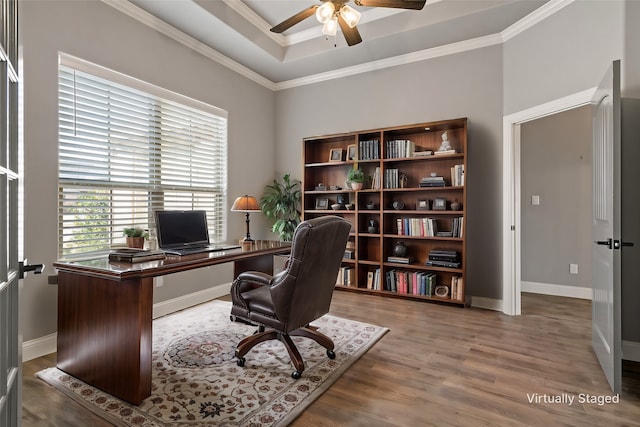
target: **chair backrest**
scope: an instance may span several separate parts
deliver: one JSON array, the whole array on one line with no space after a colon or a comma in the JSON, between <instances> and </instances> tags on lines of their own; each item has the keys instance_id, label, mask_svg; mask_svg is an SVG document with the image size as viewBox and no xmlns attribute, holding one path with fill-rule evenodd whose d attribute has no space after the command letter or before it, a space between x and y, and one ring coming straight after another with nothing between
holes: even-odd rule
<instances>
[{"instance_id":1,"label":"chair backrest","mask_svg":"<svg viewBox=\"0 0 640 427\"><path fill-rule=\"evenodd\" d=\"M278 319L286 325L285 329L289 332L303 326L329 312L329 310L338 272L343 258L351 226L349 222L337 216L325 216L305 221L299 224L294 234L291 253L286 270L276 279L271 288L271 296Z\"/></svg>"}]
</instances>

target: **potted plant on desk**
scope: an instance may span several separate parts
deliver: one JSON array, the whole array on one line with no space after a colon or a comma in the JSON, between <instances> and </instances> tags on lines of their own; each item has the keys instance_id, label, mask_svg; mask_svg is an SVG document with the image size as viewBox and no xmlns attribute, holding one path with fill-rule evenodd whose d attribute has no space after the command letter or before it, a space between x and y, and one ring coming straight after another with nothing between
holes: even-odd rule
<instances>
[{"instance_id":1,"label":"potted plant on desk","mask_svg":"<svg viewBox=\"0 0 640 427\"><path fill-rule=\"evenodd\" d=\"M132 227L123 229L123 233L126 237L126 242L128 247L133 248L137 248L141 249L144 248L144 239L148 238L148 234L145 230L140 227Z\"/></svg>"}]
</instances>

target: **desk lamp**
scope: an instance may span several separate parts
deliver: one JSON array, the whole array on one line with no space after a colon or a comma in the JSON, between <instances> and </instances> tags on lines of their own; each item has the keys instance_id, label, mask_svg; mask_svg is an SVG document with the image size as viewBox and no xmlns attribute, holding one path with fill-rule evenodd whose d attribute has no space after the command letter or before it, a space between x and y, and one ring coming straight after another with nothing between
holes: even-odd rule
<instances>
[{"instance_id":1,"label":"desk lamp","mask_svg":"<svg viewBox=\"0 0 640 427\"><path fill-rule=\"evenodd\" d=\"M254 241L253 240L250 235L250 221L249 216L250 212L261 212L258 202L255 197L246 195L236 198L232 206L231 211L238 212L246 212L246 236L243 241L248 242Z\"/></svg>"}]
</instances>

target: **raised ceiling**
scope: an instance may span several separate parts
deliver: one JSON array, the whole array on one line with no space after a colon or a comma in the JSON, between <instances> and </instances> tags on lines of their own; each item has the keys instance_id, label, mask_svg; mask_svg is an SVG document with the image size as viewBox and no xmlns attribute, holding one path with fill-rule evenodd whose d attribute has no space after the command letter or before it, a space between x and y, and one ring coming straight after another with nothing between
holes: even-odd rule
<instances>
[{"instance_id":1,"label":"raised ceiling","mask_svg":"<svg viewBox=\"0 0 640 427\"><path fill-rule=\"evenodd\" d=\"M501 34L548 7L549 0L429 0L421 11L381 8L364 8L349 4L363 13L358 28L364 41L356 46L348 47L341 33L328 38L321 33L321 26L313 16L281 34L272 33L268 29L313 4L321 4L320 0L102 0L201 52L237 70L266 86L276 89L321 79L349 70L380 68L401 58L419 57L427 52L445 51L461 44L482 46L501 42Z\"/></svg>"}]
</instances>

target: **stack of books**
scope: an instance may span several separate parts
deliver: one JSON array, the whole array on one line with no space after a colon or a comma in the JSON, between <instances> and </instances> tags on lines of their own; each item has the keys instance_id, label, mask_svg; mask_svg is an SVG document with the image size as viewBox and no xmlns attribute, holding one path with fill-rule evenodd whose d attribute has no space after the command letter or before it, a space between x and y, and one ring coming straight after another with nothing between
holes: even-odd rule
<instances>
[{"instance_id":1,"label":"stack of books","mask_svg":"<svg viewBox=\"0 0 640 427\"><path fill-rule=\"evenodd\" d=\"M456 150L454 149L450 149L446 150L438 150L434 152L434 155L445 155L456 154Z\"/></svg>"},{"instance_id":2,"label":"stack of books","mask_svg":"<svg viewBox=\"0 0 640 427\"><path fill-rule=\"evenodd\" d=\"M153 251L141 249L129 248L119 248L110 252L109 257L110 261L118 262L135 263L161 259L165 259L165 252L158 250Z\"/></svg>"},{"instance_id":3,"label":"stack of books","mask_svg":"<svg viewBox=\"0 0 640 427\"><path fill-rule=\"evenodd\" d=\"M435 176L431 176L422 178L419 185L421 187L443 187L446 185L445 182L444 177L440 176Z\"/></svg>"},{"instance_id":4,"label":"stack of books","mask_svg":"<svg viewBox=\"0 0 640 427\"><path fill-rule=\"evenodd\" d=\"M413 157L422 157L431 156L433 155L433 151L431 150L425 150L423 151L416 151L413 153Z\"/></svg>"},{"instance_id":5,"label":"stack of books","mask_svg":"<svg viewBox=\"0 0 640 427\"><path fill-rule=\"evenodd\" d=\"M414 262L416 260L412 257L406 257L390 256L388 257L387 258L387 262L391 263L410 264Z\"/></svg>"},{"instance_id":6,"label":"stack of books","mask_svg":"<svg viewBox=\"0 0 640 427\"><path fill-rule=\"evenodd\" d=\"M434 249L429 252L428 259L426 262L426 265L430 266L450 268L461 268L460 256L458 251L445 249Z\"/></svg>"}]
</instances>

